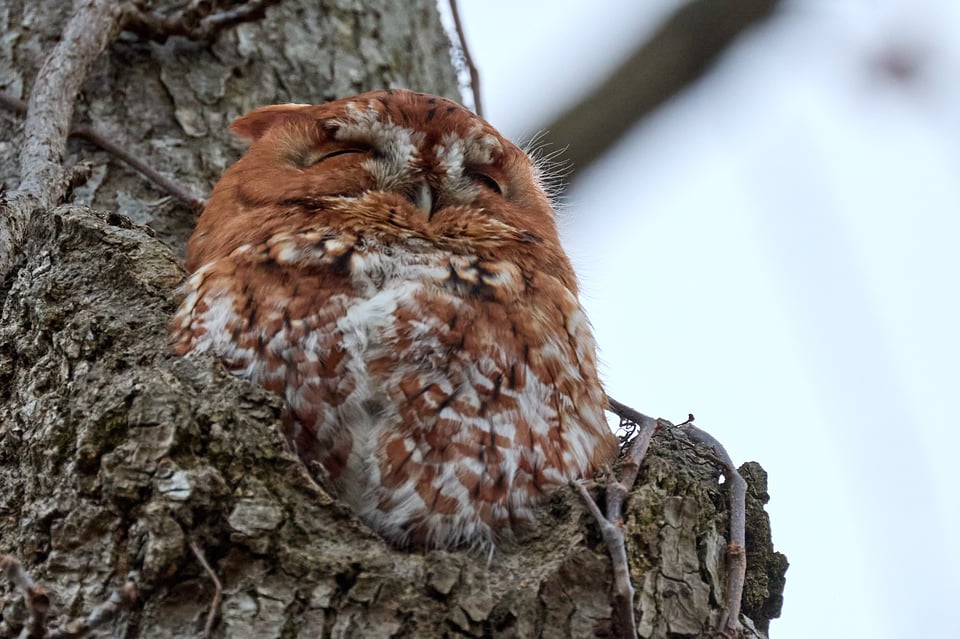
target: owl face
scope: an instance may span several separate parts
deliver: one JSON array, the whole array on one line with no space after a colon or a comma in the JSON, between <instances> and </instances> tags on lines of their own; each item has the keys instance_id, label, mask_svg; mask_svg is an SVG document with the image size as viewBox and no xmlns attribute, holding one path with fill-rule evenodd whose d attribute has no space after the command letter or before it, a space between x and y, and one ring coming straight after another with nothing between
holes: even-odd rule
<instances>
[{"instance_id":1,"label":"owl face","mask_svg":"<svg viewBox=\"0 0 960 639\"><path fill-rule=\"evenodd\" d=\"M449 100L402 89L372 92L317 106L292 104L263 107L234 121L230 129L253 143L244 157L229 169L218 184L190 242L188 267L192 270L245 244L255 244L274 233L276 225L288 223L275 208L312 206L315 210L348 210L339 205L349 201L349 210L375 218L363 220L370 229L382 225L385 236L393 232L405 240L419 240L453 249L468 238L472 254L479 240L500 253L506 244L532 245L553 255L550 266L559 272L569 287L575 288L575 280L559 245L553 210L540 182L538 168L525 152L504 138L485 121Z\"/></svg>"}]
</instances>

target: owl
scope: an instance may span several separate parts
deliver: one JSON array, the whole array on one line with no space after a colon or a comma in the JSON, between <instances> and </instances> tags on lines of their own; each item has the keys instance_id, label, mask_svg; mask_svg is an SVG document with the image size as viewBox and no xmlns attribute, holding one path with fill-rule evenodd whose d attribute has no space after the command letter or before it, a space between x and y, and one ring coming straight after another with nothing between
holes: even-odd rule
<instances>
[{"instance_id":1,"label":"owl","mask_svg":"<svg viewBox=\"0 0 960 639\"><path fill-rule=\"evenodd\" d=\"M575 275L559 241L554 214L535 161L479 117L446 99L402 89L367 93L317 106L290 104L262 107L234 121L230 129L251 142L247 153L222 175L189 241L184 299L171 324L175 353L214 353L231 372L283 397L285 436L294 450L362 520L396 546L490 548L532 519L536 504L557 487L589 475L615 455L616 441L604 418L605 395L598 378L594 337L579 300Z\"/></svg>"}]
</instances>

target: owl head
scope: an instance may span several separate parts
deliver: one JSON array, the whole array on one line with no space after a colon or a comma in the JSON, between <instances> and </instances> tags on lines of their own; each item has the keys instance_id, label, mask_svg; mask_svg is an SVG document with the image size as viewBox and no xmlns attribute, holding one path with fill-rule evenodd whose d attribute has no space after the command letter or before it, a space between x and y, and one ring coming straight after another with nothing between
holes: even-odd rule
<instances>
[{"instance_id":1,"label":"owl head","mask_svg":"<svg viewBox=\"0 0 960 639\"><path fill-rule=\"evenodd\" d=\"M280 231L318 229L326 226L356 228L383 241L419 242L449 250L503 256L505 252L528 253L575 290L573 273L559 243L553 207L543 187L539 167L529 156L482 119L450 100L422 93L395 89L362 94L320 105L284 104L260 108L233 121L231 130L252 143L243 157L227 170L215 188L188 247L188 268L193 270L246 244L256 244Z\"/></svg>"}]
</instances>

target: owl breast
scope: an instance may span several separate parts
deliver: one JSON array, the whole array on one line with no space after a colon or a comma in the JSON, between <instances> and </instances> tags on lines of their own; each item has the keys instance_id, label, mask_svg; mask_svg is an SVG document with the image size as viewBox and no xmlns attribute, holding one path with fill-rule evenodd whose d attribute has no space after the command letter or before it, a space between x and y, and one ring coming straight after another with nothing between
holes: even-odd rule
<instances>
[{"instance_id":1,"label":"owl breast","mask_svg":"<svg viewBox=\"0 0 960 639\"><path fill-rule=\"evenodd\" d=\"M414 181L425 188L408 188L406 170L371 169L376 157L366 158L365 179L393 181L349 193L306 197L300 193L272 209L253 230L243 225L223 235L226 248L211 248L186 284L186 297L172 324L175 350L181 353L214 352L231 371L283 396L286 405L284 423L289 443L369 525L394 544L422 547L489 546L532 518L537 501L558 486L591 473L612 454L614 440L603 418L604 396L597 377L594 339L576 296L569 267L551 233L516 225L511 210L499 216L466 197L453 197L465 174L434 180L420 173ZM233 215L265 206L232 186ZM369 110L353 124L374 127ZM431 136L413 131L403 139L425 141ZM444 148L441 135L433 145L435 158ZM446 167L459 161L448 152L442 160ZM409 161L398 154L401 169Z\"/></svg>"}]
</instances>

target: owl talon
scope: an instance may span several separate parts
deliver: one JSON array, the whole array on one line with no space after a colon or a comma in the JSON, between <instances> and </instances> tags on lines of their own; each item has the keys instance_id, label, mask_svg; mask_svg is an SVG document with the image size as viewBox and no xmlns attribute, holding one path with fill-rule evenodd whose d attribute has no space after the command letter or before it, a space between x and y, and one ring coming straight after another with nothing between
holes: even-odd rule
<instances>
[{"instance_id":1,"label":"owl talon","mask_svg":"<svg viewBox=\"0 0 960 639\"><path fill-rule=\"evenodd\" d=\"M737 470L723 445L711 435L694 425L692 421L679 426L692 440L706 444L718 458L724 470L729 486L730 527L727 554L728 566L725 603L719 626L719 631L723 637L738 637L742 628L739 619L746 567L745 528L745 508L746 482Z\"/></svg>"},{"instance_id":2,"label":"owl talon","mask_svg":"<svg viewBox=\"0 0 960 639\"><path fill-rule=\"evenodd\" d=\"M637 636L633 602L634 589L630 580L629 566L626 554L622 515L623 501L636 482L640 464L645 456L659 422L608 397L609 407L613 412L637 425L635 437L630 441L621 465L621 478L607 483L606 501L607 513L603 514L581 481L575 484L579 494L598 523L613 564L614 586L614 599L618 624L623 631L623 636L632 638ZM739 618L746 564L745 537L745 503L746 483L735 467L728 453L719 441L693 424L691 419L678 427L693 440L707 445L718 458L729 481L731 518L727 556L729 567L726 588L726 599L718 628L719 637L731 638L739 636L742 629Z\"/></svg>"},{"instance_id":3,"label":"owl talon","mask_svg":"<svg viewBox=\"0 0 960 639\"><path fill-rule=\"evenodd\" d=\"M636 637L636 624L633 606L633 599L635 592L630 577L625 545L625 541L621 526L622 522L614 522L602 513L593 498L581 482L575 482L574 485L588 509L597 521L605 544L611 557L614 579L614 601L617 626L625 630L622 636L631 638Z\"/></svg>"},{"instance_id":4,"label":"owl talon","mask_svg":"<svg viewBox=\"0 0 960 639\"><path fill-rule=\"evenodd\" d=\"M577 482L575 486L588 509L597 521L612 561L614 581L614 602L617 625L621 630L621 636L632 639L637 636L637 632L633 601L635 590L631 582L623 532L622 507L623 501L636 481L640 464L648 449L651 438L657 427L657 421L649 417L636 414L638 429L635 437L631 442L621 466L621 481L609 481L606 490L606 516L602 513L582 482Z\"/></svg>"}]
</instances>

